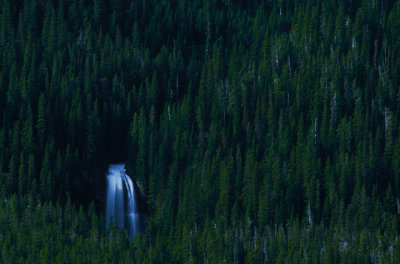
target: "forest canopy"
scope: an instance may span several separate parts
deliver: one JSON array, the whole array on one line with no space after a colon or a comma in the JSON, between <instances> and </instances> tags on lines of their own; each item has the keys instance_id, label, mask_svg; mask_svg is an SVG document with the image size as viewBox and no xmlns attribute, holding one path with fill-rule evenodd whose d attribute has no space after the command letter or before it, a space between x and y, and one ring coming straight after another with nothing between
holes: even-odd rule
<instances>
[{"instance_id":1,"label":"forest canopy","mask_svg":"<svg viewBox=\"0 0 400 264\"><path fill-rule=\"evenodd\" d=\"M329 263L400 263L400 1L366 0L279 1L231 0L1 0L0 5L0 263ZM105 175L108 164L123 161L139 193L139 212L146 220L146 229L130 241L125 231L113 226L106 228L104 217L105 203Z\"/></svg>"}]
</instances>

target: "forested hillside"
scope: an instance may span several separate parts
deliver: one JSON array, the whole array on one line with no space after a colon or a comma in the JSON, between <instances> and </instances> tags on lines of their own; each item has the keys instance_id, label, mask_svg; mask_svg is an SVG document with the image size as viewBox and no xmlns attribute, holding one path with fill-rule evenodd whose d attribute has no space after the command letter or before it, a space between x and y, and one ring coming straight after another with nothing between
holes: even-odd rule
<instances>
[{"instance_id":1,"label":"forested hillside","mask_svg":"<svg viewBox=\"0 0 400 264\"><path fill-rule=\"evenodd\" d=\"M0 0L0 263L400 263L400 1L390 0L296 0L242 0ZM140 196L140 213L146 221L144 231L130 242L125 231L104 225L106 174L108 163L124 162Z\"/></svg>"}]
</instances>

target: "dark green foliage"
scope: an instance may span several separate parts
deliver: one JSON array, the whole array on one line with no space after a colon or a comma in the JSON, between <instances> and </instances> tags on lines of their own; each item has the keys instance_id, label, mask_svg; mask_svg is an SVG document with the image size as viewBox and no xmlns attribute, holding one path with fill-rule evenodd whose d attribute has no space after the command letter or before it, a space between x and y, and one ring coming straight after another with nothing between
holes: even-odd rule
<instances>
[{"instance_id":1,"label":"dark green foliage","mask_svg":"<svg viewBox=\"0 0 400 264\"><path fill-rule=\"evenodd\" d=\"M396 263L400 261L399 230L400 194L400 1L302 1L174 0L170 1L46 0L5 0L0 3L0 263L80 262L147 263ZM118 228L104 226L105 174L107 163L124 162L138 189L139 210L146 223L144 233L130 242Z\"/></svg>"}]
</instances>

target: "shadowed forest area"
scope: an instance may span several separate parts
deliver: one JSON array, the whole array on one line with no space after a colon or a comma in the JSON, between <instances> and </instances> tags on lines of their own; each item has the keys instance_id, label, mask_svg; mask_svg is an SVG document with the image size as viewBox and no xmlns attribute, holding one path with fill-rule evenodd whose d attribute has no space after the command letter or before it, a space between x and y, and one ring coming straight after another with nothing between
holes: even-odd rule
<instances>
[{"instance_id":1,"label":"shadowed forest area","mask_svg":"<svg viewBox=\"0 0 400 264\"><path fill-rule=\"evenodd\" d=\"M5 263L400 263L400 1L388 0L296 0L263 1L247 0L1 0L0 9L0 262ZM109 164L124 162L138 192L138 209L146 224L143 232L130 241L126 232L115 226L105 228L106 171Z\"/></svg>"}]
</instances>

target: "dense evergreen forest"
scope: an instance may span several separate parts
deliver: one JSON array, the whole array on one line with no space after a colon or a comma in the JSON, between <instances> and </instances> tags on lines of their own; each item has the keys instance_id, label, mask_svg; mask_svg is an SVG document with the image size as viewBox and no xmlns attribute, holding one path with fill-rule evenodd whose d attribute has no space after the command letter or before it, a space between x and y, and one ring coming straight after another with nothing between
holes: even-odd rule
<instances>
[{"instance_id":1,"label":"dense evergreen forest","mask_svg":"<svg viewBox=\"0 0 400 264\"><path fill-rule=\"evenodd\" d=\"M0 0L0 263L400 263L400 1L390 0L264 0ZM106 228L104 217L107 165L114 162L124 162L139 194L140 212L146 223L144 231L131 242L124 231L114 226Z\"/></svg>"}]
</instances>

